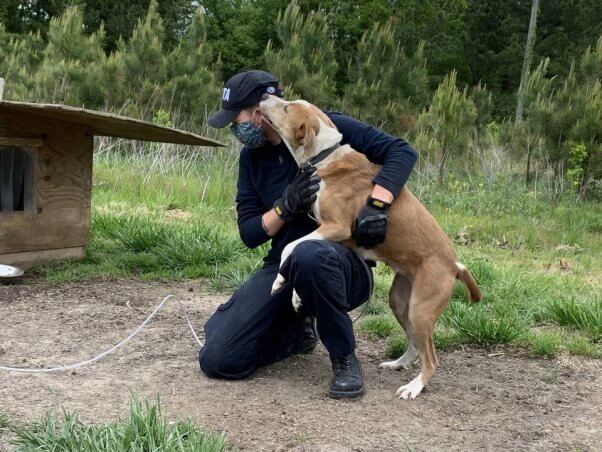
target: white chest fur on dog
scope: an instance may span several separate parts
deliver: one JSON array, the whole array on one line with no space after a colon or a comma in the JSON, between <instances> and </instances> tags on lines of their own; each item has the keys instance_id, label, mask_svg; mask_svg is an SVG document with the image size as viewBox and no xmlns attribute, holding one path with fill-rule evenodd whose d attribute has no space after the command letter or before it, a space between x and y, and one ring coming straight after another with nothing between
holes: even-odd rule
<instances>
[{"instance_id":1,"label":"white chest fur on dog","mask_svg":"<svg viewBox=\"0 0 602 452\"><path fill-rule=\"evenodd\" d=\"M317 193L316 194L316 199L312 205L311 211L312 209L313 218L319 226L321 224L320 211L319 202L320 204L320 193L323 193L324 189L325 189L326 185L324 181L320 181L319 185L319 189Z\"/></svg>"}]
</instances>

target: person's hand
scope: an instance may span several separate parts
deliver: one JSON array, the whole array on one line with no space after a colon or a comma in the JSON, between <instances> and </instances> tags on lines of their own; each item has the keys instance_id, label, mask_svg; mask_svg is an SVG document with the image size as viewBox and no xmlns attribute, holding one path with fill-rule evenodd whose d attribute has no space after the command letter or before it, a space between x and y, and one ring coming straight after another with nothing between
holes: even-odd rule
<instances>
[{"instance_id":1,"label":"person's hand","mask_svg":"<svg viewBox=\"0 0 602 452\"><path fill-rule=\"evenodd\" d=\"M315 173L316 168L312 166L305 166L300 168L292 182L287 186L283 192L282 197L275 201L274 205L274 209L276 213L283 221L288 222L298 215L306 212L308 208L317 198L317 193L319 189L320 177Z\"/></svg>"},{"instance_id":2,"label":"person's hand","mask_svg":"<svg viewBox=\"0 0 602 452\"><path fill-rule=\"evenodd\" d=\"M384 242L386 236L388 223L388 211L390 204L374 198L369 197L366 206L362 208L355 223L355 228L353 232L353 237L357 246L370 249Z\"/></svg>"}]
</instances>

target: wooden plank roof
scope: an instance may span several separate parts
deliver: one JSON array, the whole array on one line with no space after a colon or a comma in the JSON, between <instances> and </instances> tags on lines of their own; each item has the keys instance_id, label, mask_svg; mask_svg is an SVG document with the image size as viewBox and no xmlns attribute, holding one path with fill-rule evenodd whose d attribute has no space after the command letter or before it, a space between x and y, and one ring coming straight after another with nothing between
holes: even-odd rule
<instances>
[{"instance_id":1,"label":"wooden plank roof","mask_svg":"<svg viewBox=\"0 0 602 452\"><path fill-rule=\"evenodd\" d=\"M35 116L42 118L50 118L84 125L90 127L95 135L126 138L135 140L163 142L189 145L206 146L226 146L222 142L189 132L144 121L109 113L56 104L47 104L7 101L0 101L0 113L18 113Z\"/></svg>"}]
</instances>

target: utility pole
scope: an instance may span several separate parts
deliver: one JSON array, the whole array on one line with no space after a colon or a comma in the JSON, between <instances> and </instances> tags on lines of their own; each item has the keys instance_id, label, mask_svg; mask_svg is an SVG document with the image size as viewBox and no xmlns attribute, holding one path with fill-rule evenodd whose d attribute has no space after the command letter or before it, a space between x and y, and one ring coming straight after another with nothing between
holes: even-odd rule
<instances>
[{"instance_id":1,"label":"utility pole","mask_svg":"<svg viewBox=\"0 0 602 452\"><path fill-rule=\"evenodd\" d=\"M530 70L533 45L535 34L539 0L532 0L532 6L525 53L520 83L519 87L515 120L515 126L521 121L524 105L524 98L527 80Z\"/></svg>"}]
</instances>

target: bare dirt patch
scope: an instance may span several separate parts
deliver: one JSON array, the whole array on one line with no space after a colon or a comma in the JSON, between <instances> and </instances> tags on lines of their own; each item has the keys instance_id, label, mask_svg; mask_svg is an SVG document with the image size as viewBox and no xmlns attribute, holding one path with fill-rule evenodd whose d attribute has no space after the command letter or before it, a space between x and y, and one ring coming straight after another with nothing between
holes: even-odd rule
<instances>
[{"instance_id":1,"label":"bare dirt patch","mask_svg":"<svg viewBox=\"0 0 602 452\"><path fill-rule=\"evenodd\" d=\"M415 376L417 370L396 372L378 369L378 364L384 357L384 342L359 339L359 355L366 377L368 394L359 402L332 401L325 395L330 376L329 359L321 347L310 356L298 356L261 370L247 381L227 382L208 379L199 372L196 345L175 303L170 305L126 348L89 368L66 373L37 375L0 372L0 411L14 424L39 419L49 410L77 410L86 422L114 421L125 415L131 394L160 400L171 417L188 418L216 432L226 431L229 443L243 450L450 450L498 449L563 450L594 450L602 448L602 393L600 361L569 357L552 360L533 359L516 350L489 350L469 348L439 354L440 368L424 393L411 403L394 398L395 389ZM0 286L0 364L26 367L49 366L72 363L93 356L129 334L167 293L176 293L188 311L198 332L212 311L228 297L200 291L199 282L163 283L129 280L111 280L51 286L31 280L16 286ZM6 432L0 431L0 449L9 449Z\"/></svg>"}]
</instances>

